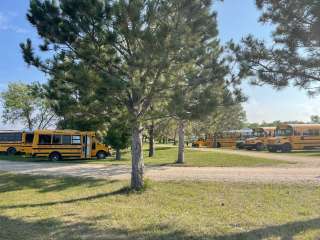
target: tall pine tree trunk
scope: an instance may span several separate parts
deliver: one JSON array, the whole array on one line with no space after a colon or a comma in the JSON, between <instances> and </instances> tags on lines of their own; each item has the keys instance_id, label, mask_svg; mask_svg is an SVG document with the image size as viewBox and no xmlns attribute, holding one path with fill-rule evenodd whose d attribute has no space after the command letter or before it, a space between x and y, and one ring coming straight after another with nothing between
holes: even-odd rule
<instances>
[{"instance_id":1,"label":"tall pine tree trunk","mask_svg":"<svg viewBox=\"0 0 320 240\"><path fill-rule=\"evenodd\" d=\"M182 164L185 162L184 155L185 145L184 147L185 130L185 124L183 120L181 120L179 121L178 132L179 143L178 150L178 158L177 163Z\"/></svg>"},{"instance_id":2,"label":"tall pine tree trunk","mask_svg":"<svg viewBox=\"0 0 320 240\"><path fill-rule=\"evenodd\" d=\"M154 131L155 125L154 127L154 122L153 120L151 126L149 126L149 157L153 157L155 152L154 139Z\"/></svg>"},{"instance_id":3,"label":"tall pine tree trunk","mask_svg":"<svg viewBox=\"0 0 320 240\"><path fill-rule=\"evenodd\" d=\"M131 150L132 156L132 163L131 184L131 188L135 190L140 190L143 188L144 184L143 176L144 172L144 165L142 149L142 136L141 125L138 121L133 124L132 133L132 146Z\"/></svg>"},{"instance_id":4,"label":"tall pine tree trunk","mask_svg":"<svg viewBox=\"0 0 320 240\"><path fill-rule=\"evenodd\" d=\"M120 149L116 149L116 160L121 160L121 153Z\"/></svg>"}]
</instances>

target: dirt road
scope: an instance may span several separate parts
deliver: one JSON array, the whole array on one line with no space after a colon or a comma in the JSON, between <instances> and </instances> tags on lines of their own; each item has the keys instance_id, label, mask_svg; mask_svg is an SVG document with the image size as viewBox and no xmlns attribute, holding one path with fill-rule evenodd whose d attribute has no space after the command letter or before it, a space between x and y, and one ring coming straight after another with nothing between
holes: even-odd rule
<instances>
[{"instance_id":1,"label":"dirt road","mask_svg":"<svg viewBox=\"0 0 320 240\"><path fill-rule=\"evenodd\" d=\"M254 168L234 167L223 168L213 167L204 167L200 168L194 167L172 167L162 166L160 167L146 167L146 177L156 181L177 180L204 181L217 181L240 182L254 182L277 183L281 182L294 183L307 183L320 184L320 167L279 168L263 167ZM89 177L105 179L111 179L122 180L129 179L131 170L129 166L121 165L89 164L39 163L0 161L0 171L4 171L17 173L43 175L58 176L66 176Z\"/></svg>"}]
</instances>

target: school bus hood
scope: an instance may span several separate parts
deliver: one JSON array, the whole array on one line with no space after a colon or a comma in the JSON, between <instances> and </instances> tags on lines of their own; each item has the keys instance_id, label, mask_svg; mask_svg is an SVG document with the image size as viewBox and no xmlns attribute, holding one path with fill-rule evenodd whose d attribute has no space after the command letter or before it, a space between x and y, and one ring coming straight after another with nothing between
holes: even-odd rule
<instances>
[{"instance_id":1,"label":"school bus hood","mask_svg":"<svg viewBox=\"0 0 320 240\"><path fill-rule=\"evenodd\" d=\"M248 144L254 143L259 139L256 137L251 137L253 138L249 138L245 140L245 143Z\"/></svg>"},{"instance_id":2,"label":"school bus hood","mask_svg":"<svg viewBox=\"0 0 320 240\"><path fill-rule=\"evenodd\" d=\"M286 137L271 137L273 138L268 138L268 144L272 145L275 144L281 144L282 142L283 141L289 139Z\"/></svg>"}]
</instances>

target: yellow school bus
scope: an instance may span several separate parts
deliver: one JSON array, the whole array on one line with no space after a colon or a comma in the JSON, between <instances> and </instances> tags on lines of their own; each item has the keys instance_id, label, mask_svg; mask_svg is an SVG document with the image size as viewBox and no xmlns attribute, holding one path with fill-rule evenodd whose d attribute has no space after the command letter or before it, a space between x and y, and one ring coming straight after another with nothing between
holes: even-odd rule
<instances>
[{"instance_id":1,"label":"yellow school bus","mask_svg":"<svg viewBox=\"0 0 320 240\"><path fill-rule=\"evenodd\" d=\"M226 131L216 135L215 139L211 139L210 144L211 142L212 147L223 148L242 148L245 140L250 137L252 136L252 129L242 129L240 130Z\"/></svg>"},{"instance_id":2,"label":"yellow school bus","mask_svg":"<svg viewBox=\"0 0 320 240\"><path fill-rule=\"evenodd\" d=\"M99 159L103 159L111 155L111 148L99 142L94 132L85 132L73 130L35 130L34 133L32 147L25 152L37 157L48 157L50 160L55 161L60 160L65 158L88 159L95 157Z\"/></svg>"},{"instance_id":3,"label":"yellow school bus","mask_svg":"<svg viewBox=\"0 0 320 240\"><path fill-rule=\"evenodd\" d=\"M246 139L244 144L244 148L248 150L252 150L254 149L258 151L263 151L266 147L268 143L268 138L276 136L275 135L276 127L261 127L253 129L253 134L252 132L253 137L251 138Z\"/></svg>"},{"instance_id":4,"label":"yellow school bus","mask_svg":"<svg viewBox=\"0 0 320 240\"><path fill-rule=\"evenodd\" d=\"M204 138L199 138L199 139L193 142L192 143L192 147L199 148L203 147L207 147L208 146L207 144L207 140L203 139Z\"/></svg>"},{"instance_id":5,"label":"yellow school bus","mask_svg":"<svg viewBox=\"0 0 320 240\"><path fill-rule=\"evenodd\" d=\"M25 147L32 145L33 140L32 135L33 137L33 132L17 131L0 131L0 152L4 152L8 154L9 155L13 155L19 153L24 153L25 151Z\"/></svg>"},{"instance_id":6,"label":"yellow school bus","mask_svg":"<svg viewBox=\"0 0 320 240\"><path fill-rule=\"evenodd\" d=\"M320 148L320 124L280 124L276 129L275 138L269 138L267 147L270 152L275 152L280 151L285 152L289 152L292 150L306 150L311 149Z\"/></svg>"}]
</instances>

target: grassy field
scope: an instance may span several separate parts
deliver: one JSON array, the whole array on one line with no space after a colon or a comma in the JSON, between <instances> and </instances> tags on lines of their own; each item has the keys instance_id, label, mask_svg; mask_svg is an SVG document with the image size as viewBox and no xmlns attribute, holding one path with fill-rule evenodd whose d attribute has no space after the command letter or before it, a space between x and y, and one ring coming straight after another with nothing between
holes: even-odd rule
<instances>
[{"instance_id":1,"label":"grassy field","mask_svg":"<svg viewBox=\"0 0 320 240\"><path fill-rule=\"evenodd\" d=\"M203 239L215 240L280 239L316 239L320 234L320 186L304 185L265 185L224 183L170 182L151 182L149 188L144 193L129 193L125 191L126 182L71 178L52 178L0 173L0 240L12 240L29 239L36 240L52 239L56 240L81 239L148 239L152 240Z\"/></svg>"},{"instance_id":2,"label":"grassy field","mask_svg":"<svg viewBox=\"0 0 320 240\"><path fill-rule=\"evenodd\" d=\"M187 163L181 166L193 166L202 167L208 166L221 167L238 167L242 166L245 167L268 166L272 166L282 164L288 164L288 162L283 161L266 159L253 157L243 156L234 154L227 154L219 152L204 152L188 149L186 149L185 159ZM144 157L146 165L169 165L180 166L175 164L177 156L177 148L170 146L161 146L161 145L157 147L155 157L149 158L147 149L144 150ZM117 164L131 164L130 160L131 156L129 151L125 151L123 154L123 159L120 161L116 161L113 157L105 160L99 160L81 161L77 160L67 161L62 162L85 163L89 163L96 164L94 163ZM0 160L25 161L43 161L47 159L30 158L21 156L12 156L0 155Z\"/></svg>"}]
</instances>

